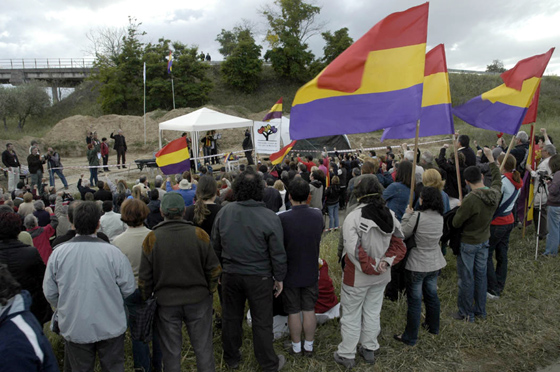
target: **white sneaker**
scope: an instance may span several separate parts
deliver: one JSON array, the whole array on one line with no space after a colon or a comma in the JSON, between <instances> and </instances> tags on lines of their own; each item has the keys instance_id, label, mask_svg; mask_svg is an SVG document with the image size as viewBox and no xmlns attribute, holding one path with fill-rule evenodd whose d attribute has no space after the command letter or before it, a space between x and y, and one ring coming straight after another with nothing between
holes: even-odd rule
<instances>
[{"instance_id":1,"label":"white sneaker","mask_svg":"<svg viewBox=\"0 0 560 372\"><path fill-rule=\"evenodd\" d=\"M493 300L497 300L501 297L498 295L494 295L488 292L487 293L487 299Z\"/></svg>"}]
</instances>

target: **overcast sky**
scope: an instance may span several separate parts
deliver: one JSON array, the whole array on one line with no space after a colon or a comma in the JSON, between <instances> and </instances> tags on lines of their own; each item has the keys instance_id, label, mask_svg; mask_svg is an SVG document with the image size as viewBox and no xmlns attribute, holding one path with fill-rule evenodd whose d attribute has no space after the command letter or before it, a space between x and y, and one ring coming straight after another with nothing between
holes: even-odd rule
<instances>
[{"instance_id":1,"label":"overcast sky","mask_svg":"<svg viewBox=\"0 0 560 372\"><path fill-rule=\"evenodd\" d=\"M0 12L0 65L4 59L39 58L85 58L90 45L85 33L103 27L127 27L129 15L143 23L140 30L148 33L142 41L155 42L161 37L191 45L197 45L201 51L210 53L214 61L223 59L218 52L219 44L214 40L222 29L231 29L244 18L253 22L260 33L264 34L267 26L259 12L263 5L272 4L273 0L168 0L164 1L122 0L3 0ZM428 49L440 43L445 43L448 67L456 69L483 70L495 59L503 60L506 68L511 68L518 60L545 52L560 40L560 0L435 0L430 3ZM334 31L346 26L355 41L387 14L421 4L418 0L315 0L315 4L321 6L319 21L327 23L323 30ZM560 50L556 50L545 74L560 74ZM309 45L316 56L322 56L323 38L318 35L309 40ZM267 47L259 35L259 40L263 45L263 55Z\"/></svg>"}]
</instances>

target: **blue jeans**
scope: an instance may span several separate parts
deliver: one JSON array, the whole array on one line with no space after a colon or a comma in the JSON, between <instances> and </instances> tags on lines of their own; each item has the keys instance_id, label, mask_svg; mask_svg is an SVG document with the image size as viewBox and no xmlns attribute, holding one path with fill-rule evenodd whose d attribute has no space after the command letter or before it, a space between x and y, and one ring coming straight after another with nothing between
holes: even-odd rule
<instances>
[{"instance_id":1,"label":"blue jeans","mask_svg":"<svg viewBox=\"0 0 560 372\"><path fill-rule=\"evenodd\" d=\"M440 302L437 293L437 279L439 270L431 272L417 272L405 270L406 280L406 288L408 309L407 312L407 322L405 330L402 337L403 342L409 345L415 345L417 341L421 317L421 310L422 298L423 296L426 309L425 323L429 332L435 334L439 334L440 312Z\"/></svg>"},{"instance_id":2,"label":"blue jeans","mask_svg":"<svg viewBox=\"0 0 560 372\"><path fill-rule=\"evenodd\" d=\"M50 186L55 186L55 174L58 175L59 178L62 182L64 186L64 187L68 187L68 184L66 179L64 175L63 174L61 169L56 169L54 170L49 170L49 180Z\"/></svg>"},{"instance_id":3,"label":"blue jeans","mask_svg":"<svg viewBox=\"0 0 560 372\"><path fill-rule=\"evenodd\" d=\"M548 233L546 243L546 249L544 253L545 255L549 255L556 256L558 253L558 248L560 241L560 207L552 206L547 206L547 217Z\"/></svg>"},{"instance_id":4,"label":"blue jeans","mask_svg":"<svg viewBox=\"0 0 560 372\"><path fill-rule=\"evenodd\" d=\"M337 229L339 226L339 203L332 205L327 205L329 217L329 226L331 229L336 227Z\"/></svg>"},{"instance_id":5,"label":"blue jeans","mask_svg":"<svg viewBox=\"0 0 560 372\"><path fill-rule=\"evenodd\" d=\"M91 187L93 187L97 186L98 178L97 173L98 175L98 168L90 168L90 181Z\"/></svg>"},{"instance_id":6,"label":"blue jeans","mask_svg":"<svg viewBox=\"0 0 560 372\"><path fill-rule=\"evenodd\" d=\"M157 332L153 331L153 336L152 344L153 352L153 358L150 357L150 351L149 344L138 340L132 340L132 347L134 366L135 370L142 370L146 372L152 372L152 364L153 364L155 372L162 372L162 354ZM135 292L124 300L129 315L130 314L134 314L138 306L143 303L140 291L137 289Z\"/></svg>"},{"instance_id":7,"label":"blue jeans","mask_svg":"<svg viewBox=\"0 0 560 372\"><path fill-rule=\"evenodd\" d=\"M507 276L508 256L507 257L510 233L513 229L513 224L507 225L491 225L490 230L491 234L489 242L488 260L487 267L487 291L494 295L500 295L504 288ZM496 266L494 269L493 258L494 250L496 253Z\"/></svg>"},{"instance_id":8,"label":"blue jeans","mask_svg":"<svg viewBox=\"0 0 560 372\"><path fill-rule=\"evenodd\" d=\"M458 308L461 315L467 318L470 322L474 322L474 316L486 317L486 311L485 307L486 303L487 281L488 243L488 241L474 245L461 242L460 253L457 257L458 283Z\"/></svg>"}]
</instances>

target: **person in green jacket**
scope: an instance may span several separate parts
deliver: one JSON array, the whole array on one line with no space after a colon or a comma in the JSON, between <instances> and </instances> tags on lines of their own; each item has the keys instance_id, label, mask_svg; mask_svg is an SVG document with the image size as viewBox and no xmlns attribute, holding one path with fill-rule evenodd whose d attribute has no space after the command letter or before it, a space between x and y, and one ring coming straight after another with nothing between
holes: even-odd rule
<instances>
[{"instance_id":1,"label":"person in green jacket","mask_svg":"<svg viewBox=\"0 0 560 372\"><path fill-rule=\"evenodd\" d=\"M464 176L466 182L472 190L463 200L453 219L453 227L462 229L460 253L457 257L458 283L458 312L453 314L454 319L474 322L475 317L486 318L487 265L490 231L490 225L494 213L500 204L502 182L499 169L495 162L490 148L484 147L484 153L489 160L492 177L492 183L490 188L485 186L480 169L475 166L471 166L465 169Z\"/></svg>"},{"instance_id":2,"label":"person in green jacket","mask_svg":"<svg viewBox=\"0 0 560 372\"><path fill-rule=\"evenodd\" d=\"M100 150L100 145L98 144L94 145L93 142L88 144L87 158L90 168L89 167L90 173L90 185L97 185L98 180L97 173L98 175L98 170L97 166L99 166Z\"/></svg>"}]
</instances>

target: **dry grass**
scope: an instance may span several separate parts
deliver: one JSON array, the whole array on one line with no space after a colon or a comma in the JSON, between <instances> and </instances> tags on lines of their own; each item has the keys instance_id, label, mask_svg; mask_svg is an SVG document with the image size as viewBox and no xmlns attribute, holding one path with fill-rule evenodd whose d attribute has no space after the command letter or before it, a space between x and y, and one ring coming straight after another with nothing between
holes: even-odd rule
<instances>
[{"instance_id":1,"label":"dry grass","mask_svg":"<svg viewBox=\"0 0 560 372\"><path fill-rule=\"evenodd\" d=\"M434 336L421 329L418 345L411 347L398 343L391 336L403 331L406 320L406 301L403 297L396 302L384 301L381 319L382 329L379 339L382 348L377 352L377 363L373 368L365 363L358 357L357 371L532 371L552 363L560 357L560 336L558 304L560 300L560 291L556 288L560 278L557 259L544 259L534 260L534 243L532 230L528 228L528 237L522 240L520 230L516 228L512 235L510 250L509 274L505 292L500 300L488 302L487 306L488 318L473 324L455 321L448 316L456 310L457 282L455 257L449 252L447 256L448 266L443 270L438 284L441 303L441 334ZM288 355L287 371L338 371L344 370L334 362L332 355L340 341L339 321L333 321L318 328L316 336L316 353L313 359L294 358ZM338 231L324 236L320 256L327 260L336 290L340 289L341 270L337 262L336 249L338 241ZM257 371L259 367L253 355L251 330L245 325L245 334L242 350L244 360L240 367L240 372ZM183 353L183 371L192 371L196 369L194 354L185 333ZM226 371L222 356L221 331L215 330L214 343L215 357L218 371ZM62 362L62 344L57 336L49 334L56 354ZM126 351L127 370L132 371L131 345L127 339ZM283 353L281 340L274 344L278 353Z\"/></svg>"}]
</instances>

